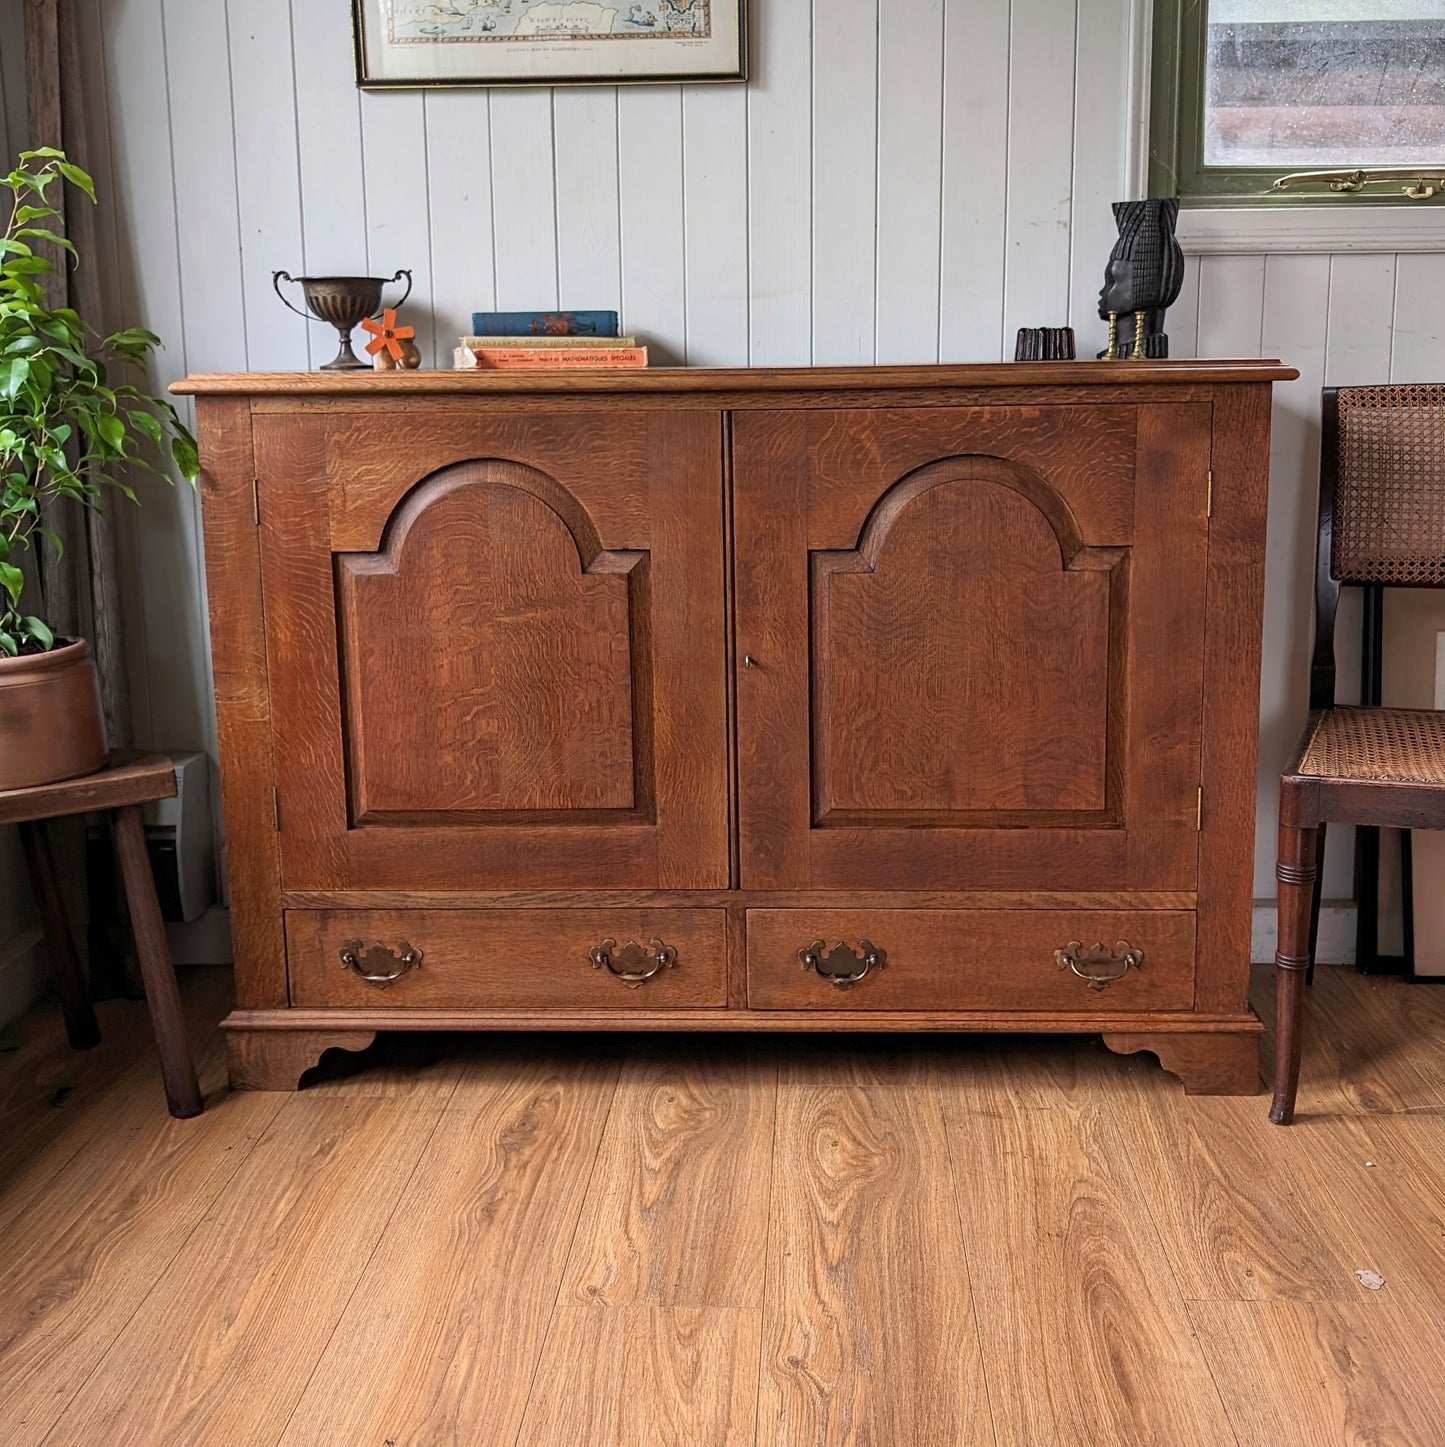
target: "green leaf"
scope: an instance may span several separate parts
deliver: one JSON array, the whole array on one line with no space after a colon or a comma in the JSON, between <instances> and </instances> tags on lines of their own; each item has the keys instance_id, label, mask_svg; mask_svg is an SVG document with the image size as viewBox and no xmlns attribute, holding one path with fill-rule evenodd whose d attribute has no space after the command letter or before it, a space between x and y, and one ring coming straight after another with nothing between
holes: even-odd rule
<instances>
[{"instance_id":1,"label":"green leaf","mask_svg":"<svg viewBox=\"0 0 1445 1447\"><path fill-rule=\"evenodd\" d=\"M199 476L199 461L195 441L188 432L183 429L173 437L171 448L172 457L183 476L188 482L194 484Z\"/></svg>"},{"instance_id":2,"label":"green leaf","mask_svg":"<svg viewBox=\"0 0 1445 1447\"><path fill-rule=\"evenodd\" d=\"M40 619L32 615L26 615L22 621L29 636L39 643L44 650L50 650L54 643L54 636L52 630Z\"/></svg>"},{"instance_id":3,"label":"green leaf","mask_svg":"<svg viewBox=\"0 0 1445 1447\"><path fill-rule=\"evenodd\" d=\"M33 221L52 218L60 214L52 208L46 207L23 206L17 208L12 218L12 224L19 226L25 225Z\"/></svg>"},{"instance_id":4,"label":"green leaf","mask_svg":"<svg viewBox=\"0 0 1445 1447\"><path fill-rule=\"evenodd\" d=\"M126 438L125 426L115 414L102 414L95 419L95 430L105 443L117 452L123 452Z\"/></svg>"},{"instance_id":5,"label":"green leaf","mask_svg":"<svg viewBox=\"0 0 1445 1447\"><path fill-rule=\"evenodd\" d=\"M162 445L163 435L161 425L150 413L140 410L134 410L127 413L128 420L132 428L146 437L154 444L158 446Z\"/></svg>"},{"instance_id":6,"label":"green leaf","mask_svg":"<svg viewBox=\"0 0 1445 1447\"><path fill-rule=\"evenodd\" d=\"M18 603L24 584L24 575L18 567L8 563L0 563L0 587L3 587L10 597L12 604Z\"/></svg>"},{"instance_id":7,"label":"green leaf","mask_svg":"<svg viewBox=\"0 0 1445 1447\"><path fill-rule=\"evenodd\" d=\"M0 397L13 402L28 378L31 370L31 361L23 356L6 361L0 358Z\"/></svg>"},{"instance_id":8,"label":"green leaf","mask_svg":"<svg viewBox=\"0 0 1445 1447\"><path fill-rule=\"evenodd\" d=\"M65 179L82 191L93 203L97 200L93 181L89 174L77 166L63 159L57 158L57 167Z\"/></svg>"},{"instance_id":9,"label":"green leaf","mask_svg":"<svg viewBox=\"0 0 1445 1447\"><path fill-rule=\"evenodd\" d=\"M0 650L12 657L18 656L19 648L17 640L8 631L0 630Z\"/></svg>"},{"instance_id":10,"label":"green leaf","mask_svg":"<svg viewBox=\"0 0 1445 1447\"><path fill-rule=\"evenodd\" d=\"M66 238L46 228L34 227L23 227L13 232L11 235L29 237L45 241L64 249L73 255L78 256L73 243Z\"/></svg>"}]
</instances>

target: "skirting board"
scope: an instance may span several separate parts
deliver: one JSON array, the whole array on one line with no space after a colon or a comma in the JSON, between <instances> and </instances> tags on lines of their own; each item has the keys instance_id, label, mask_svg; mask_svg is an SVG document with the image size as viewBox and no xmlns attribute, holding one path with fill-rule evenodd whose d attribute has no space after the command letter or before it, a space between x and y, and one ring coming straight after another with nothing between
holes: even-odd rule
<instances>
[{"instance_id":1,"label":"skirting board","mask_svg":"<svg viewBox=\"0 0 1445 1447\"><path fill-rule=\"evenodd\" d=\"M1318 964L1353 964L1355 960L1356 907L1353 902L1326 902L1322 902L1316 957ZM1272 963L1276 953L1278 935L1276 906L1273 900L1258 900L1254 903L1251 949L1252 963Z\"/></svg>"}]
</instances>

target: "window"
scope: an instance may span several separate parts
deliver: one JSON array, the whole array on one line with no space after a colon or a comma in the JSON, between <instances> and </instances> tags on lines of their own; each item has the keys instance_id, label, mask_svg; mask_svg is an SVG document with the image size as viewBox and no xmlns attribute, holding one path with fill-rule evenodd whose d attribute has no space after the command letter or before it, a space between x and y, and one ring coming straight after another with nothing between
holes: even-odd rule
<instances>
[{"instance_id":1,"label":"window","mask_svg":"<svg viewBox=\"0 0 1445 1447\"><path fill-rule=\"evenodd\" d=\"M1297 203L1445 203L1445 4L1445 0L1156 0L1151 143L1151 194L1180 194L1185 205L1274 199ZM1343 172L1333 188L1321 181L1274 186L1286 174L1324 170ZM1353 175L1383 169L1402 173L1374 178Z\"/></svg>"}]
</instances>

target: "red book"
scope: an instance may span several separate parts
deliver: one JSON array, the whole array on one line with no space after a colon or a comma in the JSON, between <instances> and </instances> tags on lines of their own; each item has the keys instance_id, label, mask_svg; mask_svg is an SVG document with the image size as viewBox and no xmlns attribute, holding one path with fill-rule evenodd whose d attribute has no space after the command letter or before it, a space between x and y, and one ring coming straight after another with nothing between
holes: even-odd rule
<instances>
[{"instance_id":1,"label":"red book","mask_svg":"<svg viewBox=\"0 0 1445 1447\"><path fill-rule=\"evenodd\" d=\"M647 348L642 346L612 348L592 347L579 349L513 348L456 348L455 362L457 369L502 370L588 369L644 368L647 364Z\"/></svg>"}]
</instances>

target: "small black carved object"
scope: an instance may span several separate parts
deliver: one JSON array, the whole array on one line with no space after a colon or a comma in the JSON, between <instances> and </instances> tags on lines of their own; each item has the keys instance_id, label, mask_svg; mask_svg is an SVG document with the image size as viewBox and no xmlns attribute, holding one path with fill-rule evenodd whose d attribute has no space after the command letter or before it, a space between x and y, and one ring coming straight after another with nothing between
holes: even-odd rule
<instances>
[{"instance_id":1,"label":"small black carved object","mask_svg":"<svg viewBox=\"0 0 1445 1447\"><path fill-rule=\"evenodd\" d=\"M1072 360L1076 357L1074 329L1070 327L1042 327L1038 328L1020 328L1017 333L1015 358L1017 362L1032 361Z\"/></svg>"},{"instance_id":2,"label":"small black carved object","mask_svg":"<svg viewBox=\"0 0 1445 1447\"><path fill-rule=\"evenodd\" d=\"M1184 259L1174 233L1179 207L1178 198L1153 198L1144 200L1113 203L1113 213L1120 233L1107 265L1105 283L1100 293L1099 316L1109 322L1109 348L1099 356L1108 359L1167 359L1168 342L1162 326L1165 310L1176 300L1182 287ZM1121 327L1127 340L1120 345ZM1132 329L1132 345L1127 339Z\"/></svg>"}]
</instances>

